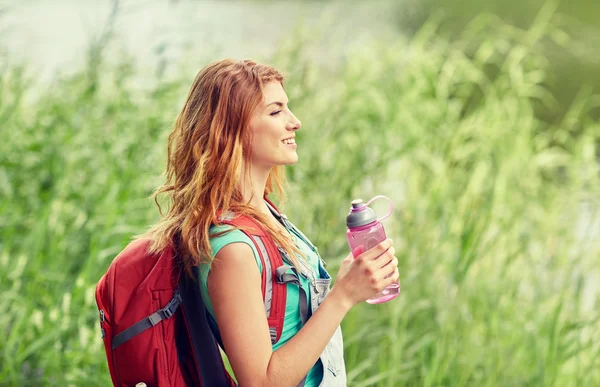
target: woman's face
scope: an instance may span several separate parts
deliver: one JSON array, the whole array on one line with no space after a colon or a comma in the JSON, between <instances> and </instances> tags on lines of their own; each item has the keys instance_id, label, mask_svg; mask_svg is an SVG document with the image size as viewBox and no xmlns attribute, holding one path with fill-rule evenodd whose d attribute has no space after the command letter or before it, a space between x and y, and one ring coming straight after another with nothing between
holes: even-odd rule
<instances>
[{"instance_id":1,"label":"woman's face","mask_svg":"<svg viewBox=\"0 0 600 387\"><path fill-rule=\"evenodd\" d=\"M301 126L301 122L296 118L287 105L289 100L280 82L271 82L264 85L263 90L263 99L251 117L249 127L252 137L251 146L252 156L251 162L255 166L264 167L269 169L274 166L294 164L299 159L296 152L295 133Z\"/></svg>"}]
</instances>

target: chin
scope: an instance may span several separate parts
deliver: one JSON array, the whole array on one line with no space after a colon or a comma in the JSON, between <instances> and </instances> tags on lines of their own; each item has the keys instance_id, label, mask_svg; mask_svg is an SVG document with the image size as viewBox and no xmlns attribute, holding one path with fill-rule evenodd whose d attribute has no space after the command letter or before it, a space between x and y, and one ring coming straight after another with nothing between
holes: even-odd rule
<instances>
[{"instance_id":1,"label":"chin","mask_svg":"<svg viewBox=\"0 0 600 387\"><path fill-rule=\"evenodd\" d=\"M298 160L299 159L298 155L295 155L295 157L293 157L289 164L290 165L295 164Z\"/></svg>"},{"instance_id":2,"label":"chin","mask_svg":"<svg viewBox=\"0 0 600 387\"><path fill-rule=\"evenodd\" d=\"M298 160L298 158L297 156L293 158L289 158L285 160L281 160L274 164L282 166L291 165L295 164Z\"/></svg>"}]
</instances>

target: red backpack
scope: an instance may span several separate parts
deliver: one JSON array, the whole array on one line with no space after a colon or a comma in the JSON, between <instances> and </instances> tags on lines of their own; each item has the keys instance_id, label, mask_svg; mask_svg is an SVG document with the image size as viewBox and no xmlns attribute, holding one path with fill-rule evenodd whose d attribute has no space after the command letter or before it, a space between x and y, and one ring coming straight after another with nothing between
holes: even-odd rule
<instances>
[{"instance_id":1,"label":"red backpack","mask_svg":"<svg viewBox=\"0 0 600 387\"><path fill-rule=\"evenodd\" d=\"M222 345L215 323L202 301L198 281L198 267L193 267L194 279L187 275L173 251L169 248L156 255L148 255L149 240L138 240L131 243L116 257L100 280L96 288L96 300L100 315L100 325L112 381L115 386L133 386L143 381L148 387L179 386L228 387L236 385L233 379L225 369L218 344ZM286 304L287 282L297 282L284 272L291 267L284 264L280 252L265 229L251 218L239 216L226 219L223 223L246 228L245 232L255 244L263 265L262 278L262 289L272 342L279 340L282 331Z\"/></svg>"}]
</instances>

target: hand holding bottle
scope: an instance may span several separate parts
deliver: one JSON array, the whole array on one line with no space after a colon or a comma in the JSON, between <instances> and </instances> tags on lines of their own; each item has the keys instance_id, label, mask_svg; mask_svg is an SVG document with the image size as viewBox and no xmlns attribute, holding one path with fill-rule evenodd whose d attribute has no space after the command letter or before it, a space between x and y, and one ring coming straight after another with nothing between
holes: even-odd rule
<instances>
[{"instance_id":1,"label":"hand holding bottle","mask_svg":"<svg viewBox=\"0 0 600 387\"><path fill-rule=\"evenodd\" d=\"M350 211L346 219L346 225L348 226L347 237L350 248L355 259L364 252L369 250L386 239L386 234L381 221L390 216L393 211L393 205L390 199L384 196L380 195L374 197L365 203L360 199L352 200ZM391 284L387 287L366 301L371 304L377 304L389 301L397 297L400 292L400 286L398 282ZM379 198L387 199L390 205L390 209L385 216L378 218L375 212L368 205Z\"/></svg>"},{"instance_id":2,"label":"hand holding bottle","mask_svg":"<svg viewBox=\"0 0 600 387\"><path fill-rule=\"evenodd\" d=\"M398 259L394 256L395 252L391 239L387 239L382 242L369 249L356 257L351 253L344 259L337 275L334 288L341 296L345 303L347 302L348 309L359 303L370 299L391 285L398 282L399 275L398 268Z\"/></svg>"}]
</instances>

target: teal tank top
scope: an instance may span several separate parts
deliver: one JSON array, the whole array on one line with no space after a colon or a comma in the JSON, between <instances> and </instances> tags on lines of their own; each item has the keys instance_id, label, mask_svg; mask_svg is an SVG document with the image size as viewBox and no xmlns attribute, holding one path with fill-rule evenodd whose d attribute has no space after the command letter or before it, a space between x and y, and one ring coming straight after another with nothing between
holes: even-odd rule
<instances>
[{"instance_id":1,"label":"teal tank top","mask_svg":"<svg viewBox=\"0 0 600 387\"><path fill-rule=\"evenodd\" d=\"M279 341L273 344L273 352L283 345L301 329L302 323L299 307L299 287L291 283L287 285L287 292L286 307L283 330ZM232 230L218 237L211 237L210 241L214 257L225 246L231 243L239 242L248 244L252 249L256 263L261 273L263 269L259 254L250 238L240 230L236 230L227 225L211 226L210 233L212 234L227 230ZM200 284L202 299L207 308L208 312L214 317L214 308L209 296L207 285L207 279L210 269L209 265L203 264L199 266L200 278ZM320 273L319 266L319 257L302 239L297 237L292 232L292 236L295 241L296 245L305 255L314 273ZM320 383L323 377L323 364L318 360L308 373L306 380L305 387L317 387ZM299 275L302 286L306 291L308 304L310 305L311 287L308 279L304 275Z\"/></svg>"}]
</instances>

